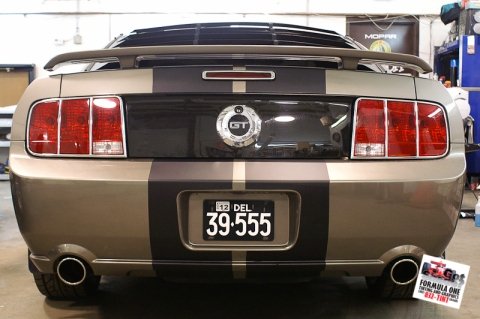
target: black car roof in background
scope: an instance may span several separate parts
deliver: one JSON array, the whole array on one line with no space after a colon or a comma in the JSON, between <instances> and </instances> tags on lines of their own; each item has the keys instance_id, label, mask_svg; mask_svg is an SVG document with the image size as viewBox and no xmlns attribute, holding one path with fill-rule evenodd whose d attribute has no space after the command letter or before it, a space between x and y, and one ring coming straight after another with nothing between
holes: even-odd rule
<instances>
[{"instance_id":1,"label":"black car roof in background","mask_svg":"<svg viewBox=\"0 0 480 319\"><path fill-rule=\"evenodd\" d=\"M149 67L164 65L178 64L180 60L171 56L180 57L182 61L200 59L206 57L218 59L210 63L220 63L222 58L229 60L240 54L243 59L262 59L273 61L277 58L282 59L282 64L288 61L297 65L304 62L310 65L313 61L317 67L385 72L381 65L396 65L422 73L431 72L431 67L423 60L415 56L401 54L369 51L351 38L329 30L288 24L240 22L208 23L185 24L144 29L138 29L127 35L122 35L112 41L105 49L62 53L49 60L44 67L47 70L53 70L61 65L68 64L91 62L85 71L100 69L123 69ZM298 57L293 62L292 56Z\"/></svg>"},{"instance_id":2,"label":"black car roof in background","mask_svg":"<svg viewBox=\"0 0 480 319\"><path fill-rule=\"evenodd\" d=\"M151 28L142 29L138 29L127 35L121 36L111 43L108 47L125 47L175 45L271 45L294 46L308 46L359 49L360 47L352 40L333 31L309 27L288 24L270 23L235 22L209 23L185 24Z\"/></svg>"}]
</instances>

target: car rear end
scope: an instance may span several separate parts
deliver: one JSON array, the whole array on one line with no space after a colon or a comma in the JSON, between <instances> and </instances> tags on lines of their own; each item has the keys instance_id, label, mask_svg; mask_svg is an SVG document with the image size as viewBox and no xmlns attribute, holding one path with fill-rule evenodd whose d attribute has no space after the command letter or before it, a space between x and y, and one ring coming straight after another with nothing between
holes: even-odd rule
<instances>
[{"instance_id":1,"label":"car rear end","mask_svg":"<svg viewBox=\"0 0 480 319\"><path fill-rule=\"evenodd\" d=\"M378 61L394 63L393 56L423 72L425 65L408 57L373 53L366 56L360 50L344 49L351 41L324 30L302 29L276 25L276 43L244 43L249 30L272 33L273 26L222 26L217 24L173 29L194 32L193 44L167 43L165 30L139 31L136 37L119 39L119 48L61 57L56 63L74 60L95 60L89 72L56 75L34 81L22 98L15 113L10 156L13 197L19 226L30 250L34 273L59 275L64 284L75 286L87 271L91 275L149 275L167 278L264 280L268 278L312 278L328 274L390 278L397 287L410 285L417 273L422 254L442 255L454 232L461 203L465 168L463 128L459 112L440 83L426 79L379 72ZM163 44L147 47L141 42L163 33ZM301 46L290 43L307 34L315 40ZM283 32L287 43L277 43ZM230 43L209 43L215 39ZM320 45L320 38L330 41ZM205 38L198 38L199 29Z\"/></svg>"}]
</instances>

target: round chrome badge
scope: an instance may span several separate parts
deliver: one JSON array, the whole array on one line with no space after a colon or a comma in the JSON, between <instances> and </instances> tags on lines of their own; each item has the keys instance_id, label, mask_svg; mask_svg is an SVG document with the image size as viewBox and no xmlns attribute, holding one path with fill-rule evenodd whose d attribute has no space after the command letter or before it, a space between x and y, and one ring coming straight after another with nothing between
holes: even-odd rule
<instances>
[{"instance_id":1,"label":"round chrome badge","mask_svg":"<svg viewBox=\"0 0 480 319\"><path fill-rule=\"evenodd\" d=\"M216 125L218 133L226 144L239 148L247 146L256 141L261 131L261 120L253 109L245 105L233 105L224 109L218 116Z\"/></svg>"}]
</instances>

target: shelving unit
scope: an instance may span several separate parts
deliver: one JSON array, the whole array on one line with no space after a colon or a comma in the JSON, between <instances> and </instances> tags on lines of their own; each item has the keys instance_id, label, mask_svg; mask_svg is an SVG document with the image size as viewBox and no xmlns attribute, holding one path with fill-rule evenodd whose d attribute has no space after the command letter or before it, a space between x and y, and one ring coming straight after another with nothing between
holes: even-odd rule
<instances>
[{"instance_id":1,"label":"shelving unit","mask_svg":"<svg viewBox=\"0 0 480 319\"><path fill-rule=\"evenodd\" d=\"M435 64L434 71L439 77L443 75L447 81L451 81L453 86L458 86L467 91L469 95L469 103L471 107L471 111L470 115L474 118L474 143L480 143L480 35L462 35L458 40L448 43L441 47L437 48L435 56ZM469 177L480 177L480 152L475 152L467 154L467 173ZM468 42L473 40L474 45L469 48L474 50L472 52L468 47Z\"/></svg>"}]
</instances>

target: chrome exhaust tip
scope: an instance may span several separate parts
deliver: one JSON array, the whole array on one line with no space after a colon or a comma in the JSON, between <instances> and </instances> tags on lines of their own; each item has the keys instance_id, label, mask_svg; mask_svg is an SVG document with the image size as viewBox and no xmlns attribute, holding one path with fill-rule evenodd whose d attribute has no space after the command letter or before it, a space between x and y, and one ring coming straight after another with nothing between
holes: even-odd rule
<instances>
[{"instance_id":1,"label":"chrome exhaust tip","mask_svg":"<svg viewBox=\"0 0 480 319\"><path fill-rule=\"evenodd\" d=\"M83 261L79 259L72 257L67 257L60 260L57 266L57 272L58 276L62 282L68 285L73 286L79 285L84 282L87 276L87 269Z\"/></svg>"},{"instance_id":2,"label":"chrome exhaust tip","mask_svg":"<svg viewBox=\"0 0 480 319\"><path fill-rule=\"evenodd\" d=\"M393 264L390 270L390 277L393 282L397 285L404 286L402 285L407 285L413 282L417 277L419 273L419 266L414 260L409 258L399 260Z\"/></svg>"}]
</instances>

